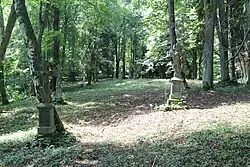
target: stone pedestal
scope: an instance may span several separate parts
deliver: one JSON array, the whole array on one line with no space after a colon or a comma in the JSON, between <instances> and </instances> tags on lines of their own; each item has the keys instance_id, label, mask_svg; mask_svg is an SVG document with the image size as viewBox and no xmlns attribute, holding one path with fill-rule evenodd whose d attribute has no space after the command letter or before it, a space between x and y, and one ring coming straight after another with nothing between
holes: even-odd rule
<instances>
[{"instance_id":1,"label":"stone pedestal","mask_svg":"<svg viewBox=\"0 0 250 167\"><path fill-rule=\"evenodd\" d=\"M54 133L56 129L54 123L54 105L50 103L41 103L37 106L39 113L39 123L38 134L50 134Z\"/></svg>"},{"instance_id":2,"label":"stone pedestal","mask_svg":"<svg viewBox=\"0 0 250 167\"><path fill-rule=\"evenodd\" d=\"M173 77L171 80L171 88L169 98L167 102L168 106L171 102L178 101L179 101L179 103L182 98L183 83L182 79L176 78L178 77Z\"/></svg>"}]
</instances>

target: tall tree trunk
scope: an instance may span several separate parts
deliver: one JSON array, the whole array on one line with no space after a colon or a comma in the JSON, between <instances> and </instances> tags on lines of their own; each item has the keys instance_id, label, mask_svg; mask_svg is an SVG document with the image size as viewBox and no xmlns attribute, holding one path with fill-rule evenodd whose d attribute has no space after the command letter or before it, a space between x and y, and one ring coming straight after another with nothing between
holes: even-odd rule
<instances>
[{"instance_id":1,"label":"tall tree trunk","mask_svg":"<svg viewBox=\"0 0 250 167\"><path fill-rule=\"evenodd\" d=\"M28 54L29 62L31 66L31 74L32 74L36 92L37 96L38 99L40 103L49 104L53 103L52 102L51 95L50 87L49 89L48 75L46 67L42 68L42 62L41 51L33 29L29 17L26 6L25 5L25 0L14 0L14 5L17 16L19 23L22 35L24 39L26 46L28 50ZM63 133L64 129L63 125L55 108L54 109L54 117L56 130Z\"/></svg>"},{"instance_id":2,"label":"tall tree trunk","mask_svg":"<svg viewBox=\"0 0 250 167\"><path fill-rule=\"evenodd\" d=\"M193 58L192 63L192 77L193 79L197 79L197 73L198 69L197 64L197 53L195 53L195 49L192 49Z\"/></svg>"},{"instance_id":3,"label":"tall tree trunk","mask_svg":"<svg viewBox=\"0 0 250 167\"><path fill-rule=\"evenodd\" d=\"M74 31L72 34L71 50L71 57L69 65L69 73L68 75L69 81L74 82L76 81L75 64L75 60L76 48L75 49L76 45L76 36Z\"/></svg>"},{"instance_id":4,"label":"tall tree trunk","mask_svg":"<svg viewBox=\"0 0 250 167\"><path fill-rule=\"evenodd\" d=\"M228 20L227 13L224 0L219 0L218 3L219 10L218 31L220 43L220 56L221 74L221 81L229 81L230 79L229 74L229 70L228 63L226 63L228 60Z\"/></svg>"},{"instance_id":5,"label":"tall tree trunk","mask_svg":"<svg viewBox=\"0 0 250 167\"><path fill-rule=\"evenodd\" d=\"M208 90L213 88L213 61L214 43L214 28L215 24L216 8L216 0L204 0L205 14L205 26L204 45L204 65L203 84L203 89Z\"/></svg>"},{"instance_id":6,"label":"tall tree trunk","mask_svg":"<svg viewBox=\"0 0 250 167\"><path fill-rule=\"evenodd\" d=\"M135 70L135 62L136 54L137 42L136 44L137 40L137 36L135 32L133 36L131 39L131 53L130 68L130 77L133 78L134 78Z\"/></svg>"},{"instance_id":7,"label":"tall tree trunk","mask_svg":"<svg viewBox=\"0 0 250 167\"><path fill-rule=\"evenodd\" d=\"M246 38L247 40L246 39L246 43L245 47L246 45L247 55L247 67L248 67L247 71L248 75L247 83L250 84L250 33L248 33ZM247 31L249 31L250 27L250 0L247 0L245 3L246 15L247 23L245 29Z\"/></svg>"},{"instance_id":8,"label":"tall tree trunk","mask_svg":"<svg viewBox=\"0 0 250 167\"><path fill-rule=\"evenodd\" d=\"M61 65L60 54L60 44L59 37L60 36L56 35L53 40L53 60L56 71L56 75L51 77L54 77L52 78L55 84L55 88L54 99L55 104L66 104L63 99L62 96L62 90L61 86L62 82ZM59 31L60 17L60 13L59 8L55 7L54 8L54 17L53 26L53 30L58 33Z\"/></svg>"},{"instance_id":9,"label":"tall tree trunk","mask_svg":"<svg viewBox=\"0 0 250 167\"><path fill-rule=\"evenodd\" d=\"M92 81L93 71L92 60L93 62L92 56L93 58L92 53L93 51L92 44L89 44L88 48L87 46L86 57L87 62L86 69L86 74L87 86L90 86Z\"/></svg>"},{"instance_id":10,"label":"tall tree trunk","mask_svg":"<svg viewBox=\"0 0 250 167\"><path fill-rule=\"evenodd\" d=\"M120 67L120 59L118 49L119 51L120 37L118 37L118 34L115 39L114 46L115 44L114 48L115 46L115 53L116 59L115 57L116 61L116 64L115 62L116 66L116 75L115 73L116 79L120 79L119 78L120 69L119 71Z\"/></svg>"},{"instance_id":11,"label":"tall tree trunk","mask_svg":"<svg viewBox=\"0 0 250 167\"><path fill-rule=\"evenodd\" d=\"M123 33L121 45L121 50L122 64L122 79L125 79L126 77L126 39L125 24L125 19L124 17Z\"/></svg>"},{"instance_id":12,"label":"tall tree trunk","mask_svg":"<svg viewBox=\"0 0 250 167\"><path fill-rule=\"evenodd\" d=\"M68 11L67 8L68 10L67 6L67 2L65 1L64 11L64 15L63 30L63 36L62 51L62 56L61 63L62 67L64 66L66 57L66 52L67 42L68 26L68 21L69 19L67 11Z\"/></svg>"},{"instance_id":13,"label":"tall tree trunk","mask_svg":"<svg viewBox=\"0 0 250 167\"><path fill-rule=\"evenodd\" d=\"M9 104L9 102L7 98L7 95L5 87L4 69L4 59L8 44L9 44L10 38L17 18L16 13L14 7L14 5L11 6L11 11L9 15L8 20L6 27L5 29L4 26L4 22L2 6L0 9L0 28L1 34L0 32L1 37L0 52L0 91L2 99L2 104L5 105Z\"/></svg>"},{"instance_id":14,"label":"tall tree trunk","mask_svg":"<svg viewBox=\"0 0 250 167\"><path fill-rule=\"evenodd\" d=\"M237 47L236 39L235 26L232 24L235 24L231 21L233 21L233 13L232 0L227 0L228 7L227 11L228 10L229 19L231 20L230 23L229 29L230 31L230 60L231 58L230 65L230 77L231 81L237 81L236 75L236 71L235 58L232 57L236 54L236 45Z\"/></svg>"},{"instance_id":15,"label":"tall tree trunk","mask_svg":"<svg viewBox=\"0 0 250 167\"><path fill-rule=\"evenodd\" d=\"M203 78L202 69L202 65L203 59L201 58L203 58L202 54L199 54L198 65L198 77L197 78L198 80L202 80Z\"/></svg>"},{"instance_id":16,"label":"tall tree trunk","mask_svg":"<svg viewBox=\"0 0 250 167\"><path fill-rule=\"evenodd\" d=\"M174 47L176 43L176 39L175 24L175 20L174 5L174 0L168 0L169 17L169 27L170 35L171 49L173 52L174 48Z\"/></svg>"}]
</instances>

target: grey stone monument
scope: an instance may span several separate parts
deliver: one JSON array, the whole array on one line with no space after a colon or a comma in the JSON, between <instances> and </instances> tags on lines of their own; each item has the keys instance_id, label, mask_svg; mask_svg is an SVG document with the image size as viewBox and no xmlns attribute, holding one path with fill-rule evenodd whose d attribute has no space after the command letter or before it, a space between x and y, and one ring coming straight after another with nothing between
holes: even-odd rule
<instances>
[{"instance_id":1,"label":"grey stone monument","mask_svg":"<svg viewBox=\"0 0 250 167\"><path fill-rule=\"evenodd\" d=\"M168 106L169 105L175 102L180 103L182 102L182 91L184 87L183 82L183 80L181 78L181 46L178 42L176 45L176 50L173 52L171 54L173 61L173 65L175 73L173 78L171 78L171 88L169 97L167 101Z\"/></svg>"},{"instance_id":2,"label":"grey stone monument","mask_svg":"<svg viewBox=\"0 0 250 167\"><path fill-rule=\"evenodd\" d=\"M173 103L174 102L182 102L182 96L183 84L183 80L179 78L175 77L174 76L171 80L171 86L169 98L168 97L167 104L169 105Z\"/></svg>"},{"instance_id":3,"label":"grey stone monument","mask_svg":"<svg viewBox=\"0 0 250 167\"><path fill-rule=\"evenodd\" d=\"M54 118L54 108L55 106L51 103L41 103L37 106L39 113L39 123L38 134L51 134L55 132L56 128L55 129Z\"/></svg>"}]
</instances>

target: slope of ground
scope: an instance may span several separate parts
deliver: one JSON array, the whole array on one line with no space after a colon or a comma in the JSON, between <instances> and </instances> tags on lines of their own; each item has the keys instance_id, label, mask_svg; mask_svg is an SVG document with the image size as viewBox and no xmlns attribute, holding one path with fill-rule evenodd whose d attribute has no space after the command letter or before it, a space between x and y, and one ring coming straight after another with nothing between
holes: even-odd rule
<instances>
[{"instance_id":1,"label":"slope of ground","mask_svg":"<svg viewBox=\"0 0 250 167\"><path fill-rule=\"evenodd\" d=\"M204 92L197 88L197 82L191 82L192 89L187 92L187 103L194 109L167 112L155 111L153 107L165 103L165 93L169 93L169 83L165 80L131 80L121 81L117 80L102 82L90 87L82 88L72 86L66 89L65 98L69 105L57 107L68 133L63 135L56 135L45 139L37 136L35 127L37 123L37 118L34 101L30 99L18 104L13 104L7 107L0 107L4 111L0 116L0 166L81 166L86 167L95 166L99 167L125 166L130 167L134 166L165 167L171 166L175 167L182 166L237 166L248 167L250 163L250 93L243 87L218 89L214 91Z\"/></svg>"}]
</instances>

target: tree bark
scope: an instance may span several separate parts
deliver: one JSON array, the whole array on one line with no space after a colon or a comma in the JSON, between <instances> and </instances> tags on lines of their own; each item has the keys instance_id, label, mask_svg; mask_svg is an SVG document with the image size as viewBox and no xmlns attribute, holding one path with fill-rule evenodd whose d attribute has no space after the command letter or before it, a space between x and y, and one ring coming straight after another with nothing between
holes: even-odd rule
<instances>
[{"instance_id":1,"label":"tree bark","mask_svg":"<svg viewBox=\"0 0 250 167\"><path fill-rule=\"evenodd\" d=\"M220 56L221 74L221 81L229 81L230 79L229 74L229 70L228 63L224 63L228 61L228 19L225 5L224 0L219 0L218 2L219 12L218 29L219 38L220 42Z\"/></svg>"},{"instance_id":2,"label":"tree bark","mask_svg":"<svg viewBox=\"0 0 250 167\"><path fill-rule=\"evenodd\" d=\"M203 89L207 90L212 89L213 89L213 61L214 43L214 28L215 24L216 8L216 0L204 0L205 14L205 26L204 45L204 65L203 84Z\"/></svg>"},{"instance_id":3,"label":"tree bark","mask_svg":"<svg viewBox=\"0 0 250 167\"><path fill-rule=\"evenodd\" d=\"M202 75L203 77L202 70L202 65L203 59L201 58L203 58L202 54L199 55L198 64L198 75L197 79L200 80L204 79L203 78Z\"/></svg>"},{"instance_id":4,"label":"tree bark","mask_svg":"<svg viewBox=\"0 0 250 167\"><path fill-rule=\"evenodd\" d=\"M121 45L121 50L122 64L122 79L125 79L126 77L126 39L125 24L125 18L124 18L123 33Z\"/></svg>"},{"instance_id":5,"label":"tree bark","mask_svg":"<svg viewBox=\"0 0 250 167\"><path fill-rule=\"evenodd\" d=\"M2 7L0 9L0 23L1 36L0 53L0 89L2 100L2 104L5 105L9 104L9 102L7 98L7 95L5 87L4 69L4 58L6 53L7 47L9 43L14 26L17 18L16 13L14 8L14 4L12 4L11 9L11 11L9 15L7 23L6 28L4 28L4 21Z\"/></svg>"},{"instance_id":6,"label":"tree bark","mask_svg":"<svg viewBox=\"0 0 250 167\"><path fill-rule=\"evenodd\" d=\"M233 0L227 0L228 7L228 11L229 19L231 20L230 23L229 29L230 31L230 50L231 54L230 59L231 60L230 63L230 80L233 81L237 81L236 75L236 71L235 58L233 57L236 53L236 45L237 47L236 39L235 26L234 26L232 21L233 19L233 10L232 3L231 1Z\"/></svg>"},{"instance_id":7,"label":"tree bark","mask_svg":"<svg viewBox=\"0 0 250 167\"><path fill-rule=\"evenodd\" d=\"M67 45L68 29L68 20L69 22L68 9L67 3L65 0L64 9L64 14L63 29L63 37L62 50L61 65L63 67L64 67L66 58L66 51Z\"/></svg>"},{"instance_id":8,"label":"tree bark","mask_svg":"<svg viewBox=\"0 0 250 167\"><path fill-rule=\"evenodd\" d=\"M192 77L193 79L197 79L197 73L198 69L197 64L197 53L195 53L195 49L192 49L193 58L192 61Z\"/></svg>"},{"instance_id":9,"label":"tree bark","mask_svg":"<svg viewBox=\"0 0 250 167\"><path fill-rule=\"evenodd\" d=\"M119 51L118 53L119 48L120 38L119 39L118 34L115 39L115 47L114 45L115 49L115 53L116 59L115 57L116 61L116 75L115 73L116 79L120 79L119 78L120 69L119 71L120 66L120 62Z\"/></svg>"},{"instance_id":10,"label":"tree bark","mask_svg":"<svg viewBox=\"0 0 250 167\"><path fill-rule=\"evenodd\" d=\"M169 17L169 25L170 37L171 47L171 51L175 50L174 49L175 43L176 45L176 39L175 24L175 20L174 5L174 0L170 0L168 1Z\"/></svg>"},{"instance_id":11,"label":"tree bark","mask_svg":"<svg viewBox=\"0 0 250 167\"><path fill-rule=\"evenodd\" d=\"M76 47L75 49L76 45L76 36L73 32L72 37L72 42L70 43L71 47L71 57L69 65L69 73L68 75L69 81L74 82L76 81L75 65L75 59Z\"/></svg>"},{"instance_id":12,"label":"tree bark","mask_svg":"<svg viewBox=\"0 0 250 167\"><path fill-rule=\"evenodd\" d=\"M52 101L51 97L51 93L48 82L48 76L47 69L43 69L42 66L42 60L40 48L30 21L26 6L25 5L25 0L14 0L14 5L17 16L19 23L22 35L24 39L28 52L29 63L31 68L31 74L32 74L35 87L36 91L37 97L40 103L51 103ZM56 108L54 108L54 115L56 130L59 132L65 131L62 123L56 111Z\"/></svg>"},{"instance_id":13,"label":"tree bark","mask_svg":"<svg viewBox=\"0 0 250 167\"><path fill-rule=\"evenodd\" d=\"M247 79L247 83L250 84L250 33L248 33L246 39L247 39L246 42L245 46L247 51L247 65L248 69L247 70L247 74L248 78ZM245 3L246 15L247 23L245 29L247 31L249 31L250 27L250 0L247 0Z\"/></svg>"},{"instance_id":14,"label":"tree bark","mask_svg":"<svg viewBox=\"0 0 250 167\"><path fill-rule=\"evenodd\" d=\"M55 35L53 41L53 60L56 71L57 76L52 76L52 80L53 80L55 84L55 88L54 99L55 104L66 104L63 99L62 96L62 90L61 86L62 82L61 68L60 51L60 41L58 35ZM59 29L60 19L60 12L59 8L55 7L54 8L54 14L53 29L55 32L59 32L60 28Z\"/></svg>"}]
</instances>

